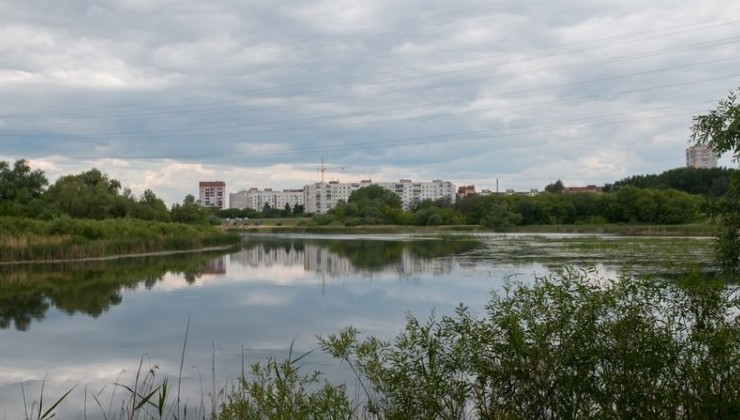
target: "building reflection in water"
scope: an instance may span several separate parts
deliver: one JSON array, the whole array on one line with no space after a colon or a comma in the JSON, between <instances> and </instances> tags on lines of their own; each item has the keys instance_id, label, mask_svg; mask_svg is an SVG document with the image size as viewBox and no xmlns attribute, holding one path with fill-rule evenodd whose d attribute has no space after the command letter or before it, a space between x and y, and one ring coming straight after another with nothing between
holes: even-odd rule
<instances>
[{"instance_id":1,"label":"building reflection in water","mask_svg":"<svg viewBox=\"0 0 740 420\"><path fill-rule=\"evenodd\" d=\"M210 260L206 262L202 272L203 274L222 275L226 274L226 267L224 255Z\"/></svg>"},{"instance_id":2,"label":"building reflection in water","mask_svg":"<svg viewBox=\"0 0 740 420\"><path fill-rule=\"evenodd\" d=\"M321 278L332 278L350 275L360 275L370 277L378 273L397 273L400 278L407 280L417 279L420 274L442 275L451 273L459 259L455 254L471 246L447 246L443 249L437 246L430 251L429 241L416 242L372 241L372 245L367 241L346 241L342 243L331 241L307 241L295 241L256 243L247 243L242 250L230 255L230 262L247 268L269 267L274 266L289 267L302 266L306 272L318 274Z\"/></svg>"}]
</instances>

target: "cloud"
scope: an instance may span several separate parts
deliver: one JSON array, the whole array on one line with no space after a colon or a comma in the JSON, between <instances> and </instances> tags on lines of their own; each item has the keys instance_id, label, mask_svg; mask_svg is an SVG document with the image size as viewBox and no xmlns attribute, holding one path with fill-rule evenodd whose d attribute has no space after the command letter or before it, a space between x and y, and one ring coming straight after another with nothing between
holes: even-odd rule
<instances>
[{"instance_id":1,"label":"cloud","mask_svg":"<svg viewBox=\"0 0 740 420\"><path fill-rule=\"evenodd\" d=\"M623 177L682 166L692 116L707 111L740 80L740 5L712 0L698 8L691 2L584 1L484 3L478 0L432 5L424 2L350 1L221 2L116 0L103 4L71 0L46 5L29 2L0 6L0 112L0 159L30 158L53 177L97 167L138 192L150 188L171 203L196 192L198 180L223 179L231 193L243 187L297 188L317 180L316 168L321 160L346 169L332 176L346 180L444 179L491 189L497 178L516 188L540 188L557 178L588 183L612 182Z\"/></svg>"}]
</instances>

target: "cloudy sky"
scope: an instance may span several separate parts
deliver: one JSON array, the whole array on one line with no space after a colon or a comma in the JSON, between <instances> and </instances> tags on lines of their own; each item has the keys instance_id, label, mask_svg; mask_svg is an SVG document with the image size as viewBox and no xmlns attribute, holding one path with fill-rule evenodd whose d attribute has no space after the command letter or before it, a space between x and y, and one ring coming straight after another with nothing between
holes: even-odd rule
<instances>
[{"instance_id":1,"label":"cloudy sky","mask_svg":"<svg viewBox=\"0 0 740 420\"><path fill-rule=\"evenodd\" d=\"M541 188L558 178L571 186L608 183L635 174L655 173L683 165L692 116L706 112L740 83L740 2L665 0L496 0L316 0L213 0L0 0L0 160L28 159L51 179L96 167L138 193L149 187L170 204L197 192L198 180L224 180L230 193L249 187L295 188L320 180L319 164L324 160L326 180L355 181L368 178L380 181L442 179L483 188L518 189ZM721 166L737 166L727 157L722 157Z\"/></svg>"}]
</instances>

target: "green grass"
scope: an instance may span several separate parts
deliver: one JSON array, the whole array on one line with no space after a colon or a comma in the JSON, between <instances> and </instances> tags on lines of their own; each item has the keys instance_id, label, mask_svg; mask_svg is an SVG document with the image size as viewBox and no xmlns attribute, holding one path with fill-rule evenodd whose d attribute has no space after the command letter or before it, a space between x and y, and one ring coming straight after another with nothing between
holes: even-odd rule
<instances>
[{"instance_id":1,"label":"green grass","mask_svg":"<svg viewBox=\"0 0 740 420\"><path fill-rule=\"evenodd\" d=\"M40 261L95 258L131 254L189 250L239 244L240 238L237 234L221 232L210 226L204 226L125 219L88 220L63 217L48 221L9 217L0 217L0 262Z\"/></svg>"}]
</instances>

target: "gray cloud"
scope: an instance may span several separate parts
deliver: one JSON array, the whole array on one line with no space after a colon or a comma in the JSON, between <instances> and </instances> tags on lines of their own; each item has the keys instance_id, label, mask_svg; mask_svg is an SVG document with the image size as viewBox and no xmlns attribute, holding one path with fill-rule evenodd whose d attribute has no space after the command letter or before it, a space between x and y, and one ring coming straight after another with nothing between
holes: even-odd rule
<instances>
[{"instance_id":1,"label":"gray cloud","mask_svg":"<svg viewBox=\"0 0 740 420\"><path fill-rule=\"evenodd\" d=\"M576 0L487 3L475 0L451 3L328 0L318 2L286 1L276 5L260 2L220 2L119 0L104 3L70 0L0 4L0 129L0 159L29 158L52 176L97 167L140 191L149 187L172 203L193 192L199 177L225 180L231 189L242 187L296 187L316 180L316 167L322 158L346 169L332 175L345 180L365 178L442 178L491 188L498 177L510 188L540 187L560 177L568 184L609 182L633 174L657 172L682 165L692 115L707 111L740 81L740 5L713 0L700 4L684 1L611 1L594 3Z\"/></svg>"}]
</instances>

